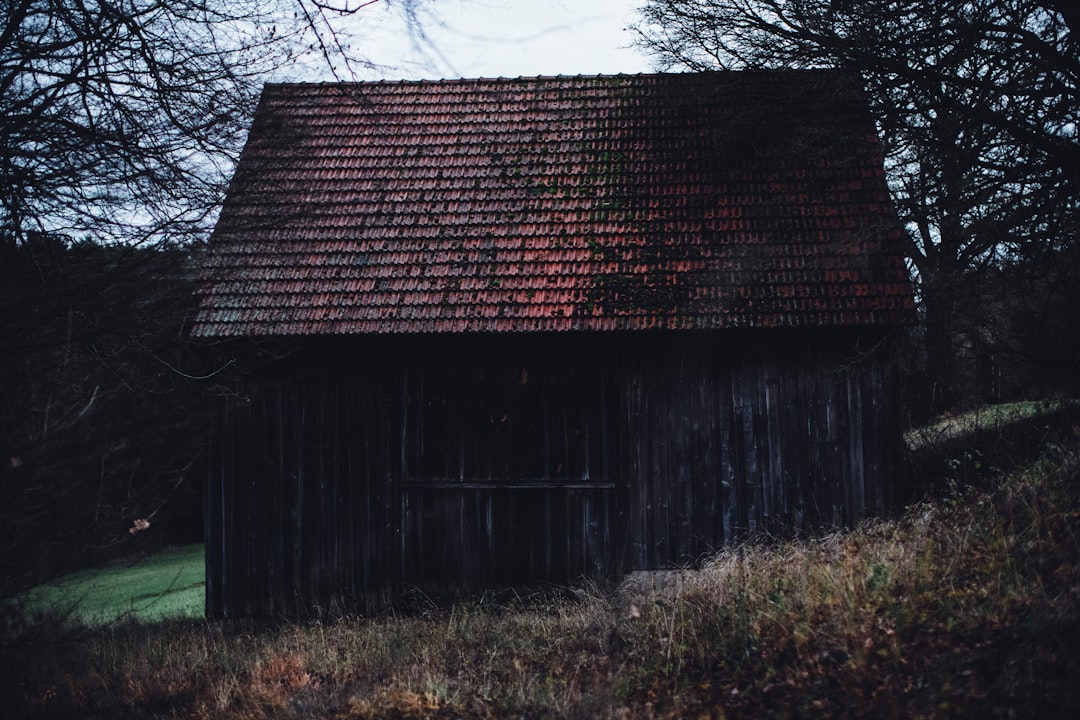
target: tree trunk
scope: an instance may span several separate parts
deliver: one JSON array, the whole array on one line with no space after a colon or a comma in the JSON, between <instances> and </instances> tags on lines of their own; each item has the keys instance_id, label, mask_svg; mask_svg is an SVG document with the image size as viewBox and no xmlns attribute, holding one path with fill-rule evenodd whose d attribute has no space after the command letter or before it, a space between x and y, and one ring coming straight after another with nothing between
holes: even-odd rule
<instances>
[{"instance_id":1,"label":"tree trunk","mask_svg":"<svg viewBox=\"0 0 1080 720\"><path fill-rule=\"evenodd\" d=\"M933 415L963 402L960 391L961 381L955 342L955 303L954 289L941 272L922 277L922 300L924 312L926 368L926 384L928 395L928 411Z\"/></svg>"}]
</instances>

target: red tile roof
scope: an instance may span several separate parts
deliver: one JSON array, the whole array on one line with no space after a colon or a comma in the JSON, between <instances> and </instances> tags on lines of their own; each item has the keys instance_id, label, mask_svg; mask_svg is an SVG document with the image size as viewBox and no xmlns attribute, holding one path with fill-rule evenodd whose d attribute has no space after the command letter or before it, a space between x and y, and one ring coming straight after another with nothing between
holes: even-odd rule
<instances>
[{"instance_id":1,"label":"red tile roof","mask_svg":"<svg viewBox=\"0 0 1080 720\"><path fill-rule=\"evenodd\" d=\"M909 321L914 305L896 217L888 196L877 139L860 95L841 75L827 72L677 74L266 86L202 272L202 300L192 334L203 337L375 333L486 332L888 325Z\"/></svg>"}]
</instances>

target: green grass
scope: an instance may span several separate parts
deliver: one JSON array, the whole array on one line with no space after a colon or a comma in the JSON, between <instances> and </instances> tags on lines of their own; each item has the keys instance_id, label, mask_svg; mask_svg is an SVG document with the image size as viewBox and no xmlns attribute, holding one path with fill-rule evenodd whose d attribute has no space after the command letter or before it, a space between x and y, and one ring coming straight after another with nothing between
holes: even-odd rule
<instances>
[{"instance_id":1,"label":"green grass","mask_svg":"<svg viewBox=\"0 0 1080 720\"><path fill-rule=\"evenodd\" d=\"M986 406L955 415L942 418L924 427L913 429L905 433L904 438L909 449L916 450L940 441L951 440L983 430L991 430L1026 421L1059 411L1080 406L1080 399L1052 399L1047 400L1006 403Z\"/></svg>"},{"instance_id":2,"label":"green grass","mask_svg":"<svg viewBox=\"0 0 1080 720\"><path fill-rule=\"evenodd\" d=\"M151 622L180 617L203 617L205 606L204 592L205 582L203 545L199 544L172 548L142 559L134 564L81 571L63 577L29 591L22 598L31 613L65 617L71 623L93 626L128 619Z\"/></svg>"}]
</instances>

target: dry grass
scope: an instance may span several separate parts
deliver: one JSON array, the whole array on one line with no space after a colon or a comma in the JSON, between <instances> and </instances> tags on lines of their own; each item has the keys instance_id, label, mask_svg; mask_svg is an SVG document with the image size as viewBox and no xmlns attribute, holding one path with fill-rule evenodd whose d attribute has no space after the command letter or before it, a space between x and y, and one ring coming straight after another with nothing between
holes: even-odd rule
<instances>
[{"instance_id":1,"label":"dry grass","mask_svg":"<svg viewBox=\"0 0 1080 720\"><path fill-rule=\"evenodd\" d=\"M46 624L9 626L0 656L1 704L26 717L342 718L665 717L1073 717L1080 708L1080 621L1080 438L1050 449L1038 462L980 488L968 487L911 508L897 519L867 523L854 531L811 540L747 544L724 551L696 571L632 579L612 596L595 591L527 598L508 604L468 603L400 616L269 627L190 621L120 625L75 634Z\"/></svg>"},{"instance_id":2,"label":"dry grass","mask_svg":"<svg viewBox=\"0 0 1080 720\"><path fill-rule=\"evenodd\" d=\"M868 523L853 532L810 541L733 548L712 559L701 572L681 575L671 591L652 594L633 628L635 646L663 650L648 671L652 685L642 697L675 716L722 707L728 716L1069 717L1080 707L1080 665L1072 655L1080 640L1080 513L1078 509L1078 462L1075 453L1063 453L1007 478L992 490L965 489L957 496L913 507L899 520Z\"/></svg>"}]
</instances>

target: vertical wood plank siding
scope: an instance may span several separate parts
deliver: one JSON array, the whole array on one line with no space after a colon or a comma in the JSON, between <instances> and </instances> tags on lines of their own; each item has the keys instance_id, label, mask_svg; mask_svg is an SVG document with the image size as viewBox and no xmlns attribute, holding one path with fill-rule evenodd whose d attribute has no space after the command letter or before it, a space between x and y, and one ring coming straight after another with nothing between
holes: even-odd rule
<instances>
[{"instance_id":1,"label":"vertical wood plank siding","mask_svg":"<svg viewBox=\"0 0 1080 720\"><path fill-rule=\"evenodd\" d=\"M887 508L898 463L899 437L890 366L881 356L836 351L837 338L729 333L671 335L488 337L467 341L413 338L332 345L314 351L322 360L301 373L261 379L226 400L214 418L213 468L206 497L207 609L213 617L295 615L334 605L363 612L377 611L411 588L442 596L502 585L614 578L626 571L693 563L733 538L756 533L782 534L846 524Z\"/></svg>"}]
</instances>

